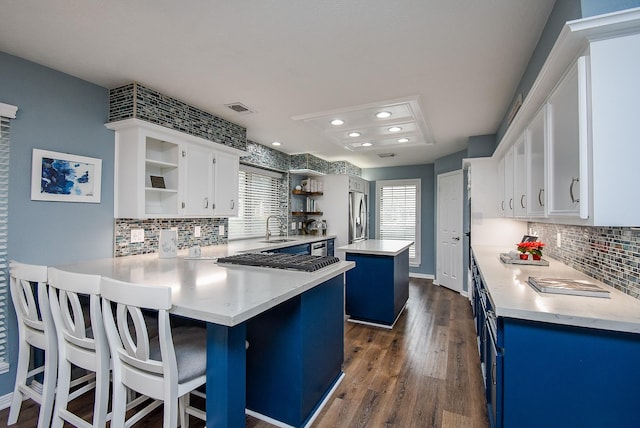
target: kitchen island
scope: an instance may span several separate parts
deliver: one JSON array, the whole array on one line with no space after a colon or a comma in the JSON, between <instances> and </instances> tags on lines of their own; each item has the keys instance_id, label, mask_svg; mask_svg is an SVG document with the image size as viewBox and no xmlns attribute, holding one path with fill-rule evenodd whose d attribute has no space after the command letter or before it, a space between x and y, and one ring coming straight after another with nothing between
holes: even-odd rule
<instances>
[{"instance_id":1,"label":"kitchen island","mask_svg":"<svg viewBox=\"0 0 640 428\"><path fill-rule=\"evenodd\" d=\"M493 427L563 427L640 426L640 415L637 411L637 393L640 382L640 368L636 362L640 351L640 301L581 273L549 257L549 266L503 264L498 257L504 248L474 245L472 260L472 300L478 336L479 351L484 374L489 417ZM588 280L610 292L608 298L587 296L543 293L537 291L527 283L529 277Z\"/></svg>"},{"instance_id":2,"label":"kitchen island","mask_svg":"<svg viewBox=\"0 0 640 428\"><path fill-rule=\"evenodd\" d=\"M350 321L388 328L392 328L405 306L408 299L409 289L409 248L414 241L398 240L365 240L337 248L344 251L346 260L356 262L356 268L346 273L345 307Z\"/></svg>"},{"instance_id":3,"label":"kitchen island","mask_svg":"<svg viewBox=\"0 0 640 428\"><path fill-rule=\"evenodd\" d=\"M313 419L323 403L342 378L343 346L343 274L355 265L351 262L339 262L313 272L303 272L255 267L223 266L205 258L206 253L229 249L205 248L201 259L190 260L184 257L161 259L155 254L103 259L59 266L62 270L100 275L120 280L172 288L172 314L207 322L207 427L239 427L245 425L245 409L258 417L269 418L291 426L303 426ZM245 350L246 339L251 343L249 349Z\"/></svg>"}]
</instances>

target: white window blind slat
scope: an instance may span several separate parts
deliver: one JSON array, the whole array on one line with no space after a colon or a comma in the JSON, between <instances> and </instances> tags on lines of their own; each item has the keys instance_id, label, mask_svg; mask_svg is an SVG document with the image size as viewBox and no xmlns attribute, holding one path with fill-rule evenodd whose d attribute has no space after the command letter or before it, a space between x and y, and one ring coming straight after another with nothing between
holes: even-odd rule
<instances>
[{"instance_id":1,"label":"white window blind slat","mask_svg":"<svg viewBox=\"0 0 640 428\"><path fill-rule=\"evenodd\" d=\"M229 219L229 239L240 239L261 237L265 235L266 219L272 215L279 215L280 207L281 179L276 175L268 172L262 173L253 168L249 170L239 170L239 187L238 216ZM277 221L272 221L269 228L273 234L277 234L280 229Z\"/></svg>"},{"instance_id":2,"label":"white window blind slat","mask_svg":"<svg viewBox=\"0 0 640 428\"><path fill-rule=\"evenodd\" d=\"M415 265L421 260L419 251L420 245L419 220L420 192L420 180L389 180L377 182L378 234L379 239L402 240L410 240L415 243L409 248L409 258L411 263Z\"/></svg>"},{"instance_id":3,"label":"white window blind slat","mask_svg":"<svg viewBox=\"0 0 640 428\"><path fill-rule=\"evenodd\" d=\"M7 268L8 270L7 253L7 218L9 167L9 155L10 119L6 117L0 117L0 374L8 371L9 367L7 355L7 335L6 333L8 288L9 286Z\"/></svg>"}]
</instances>

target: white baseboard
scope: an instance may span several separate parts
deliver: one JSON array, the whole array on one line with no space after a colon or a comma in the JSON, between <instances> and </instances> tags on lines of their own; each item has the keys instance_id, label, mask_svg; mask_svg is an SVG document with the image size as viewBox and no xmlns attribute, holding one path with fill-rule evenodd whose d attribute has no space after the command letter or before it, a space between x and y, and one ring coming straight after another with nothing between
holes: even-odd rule
<instances>
[{"instance_id":1,"label":"white baseboard","mask_svg":"<svg viewBox=\"0 0 640 428\"><path fill-rule=\"evenodd\" d=\"M13 394L12 392L0 397L0 410L2 410L10 407L12 399Z\"/></svg>"},{"instance_id":2,"label":"white baseboard","mask_svg":"<svg viewBox=\"0 0 640 428\"><path fill-rule=\"evenodd\" d=\"M434 280L435 279L434 275L417 273L411 273L410 272L409 277L413 278L428 279Z\"/></svg>"}]
</instances>

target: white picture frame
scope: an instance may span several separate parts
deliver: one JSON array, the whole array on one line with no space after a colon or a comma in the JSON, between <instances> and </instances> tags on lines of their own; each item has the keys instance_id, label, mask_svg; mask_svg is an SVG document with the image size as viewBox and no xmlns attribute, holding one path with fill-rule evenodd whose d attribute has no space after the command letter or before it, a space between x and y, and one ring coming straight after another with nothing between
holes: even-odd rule
<instances>
[{"instance_id":1,"label":"white picture frame","mask_svg":"<svg viewBox=\"0 0 640 428\"><path fill-rule=\"evenodd\" d=\"M31 200L73 202L100 203L101 197L101 178L102 160L94 158L38 149L33 149L32 162Z\"/></svg>"}]
</instances>

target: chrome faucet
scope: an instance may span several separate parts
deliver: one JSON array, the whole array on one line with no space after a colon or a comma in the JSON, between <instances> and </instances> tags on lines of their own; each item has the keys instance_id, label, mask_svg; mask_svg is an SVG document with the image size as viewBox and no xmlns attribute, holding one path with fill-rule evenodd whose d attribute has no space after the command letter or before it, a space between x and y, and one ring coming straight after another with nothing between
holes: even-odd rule
<instances>
[{"instance_id":1,"label":"chrome faucet","mask_svg":"<svg viewBox=\"0 0 640 428\"><path fill-rule=\"evenodd\" d=\"M266 224L266 229L265 240L270 240L271 233L269 230L269 221L271 218L275 218L278 219L278 216L274 215L271 215L267 217Z\"/></svg>"}]
</instances>

